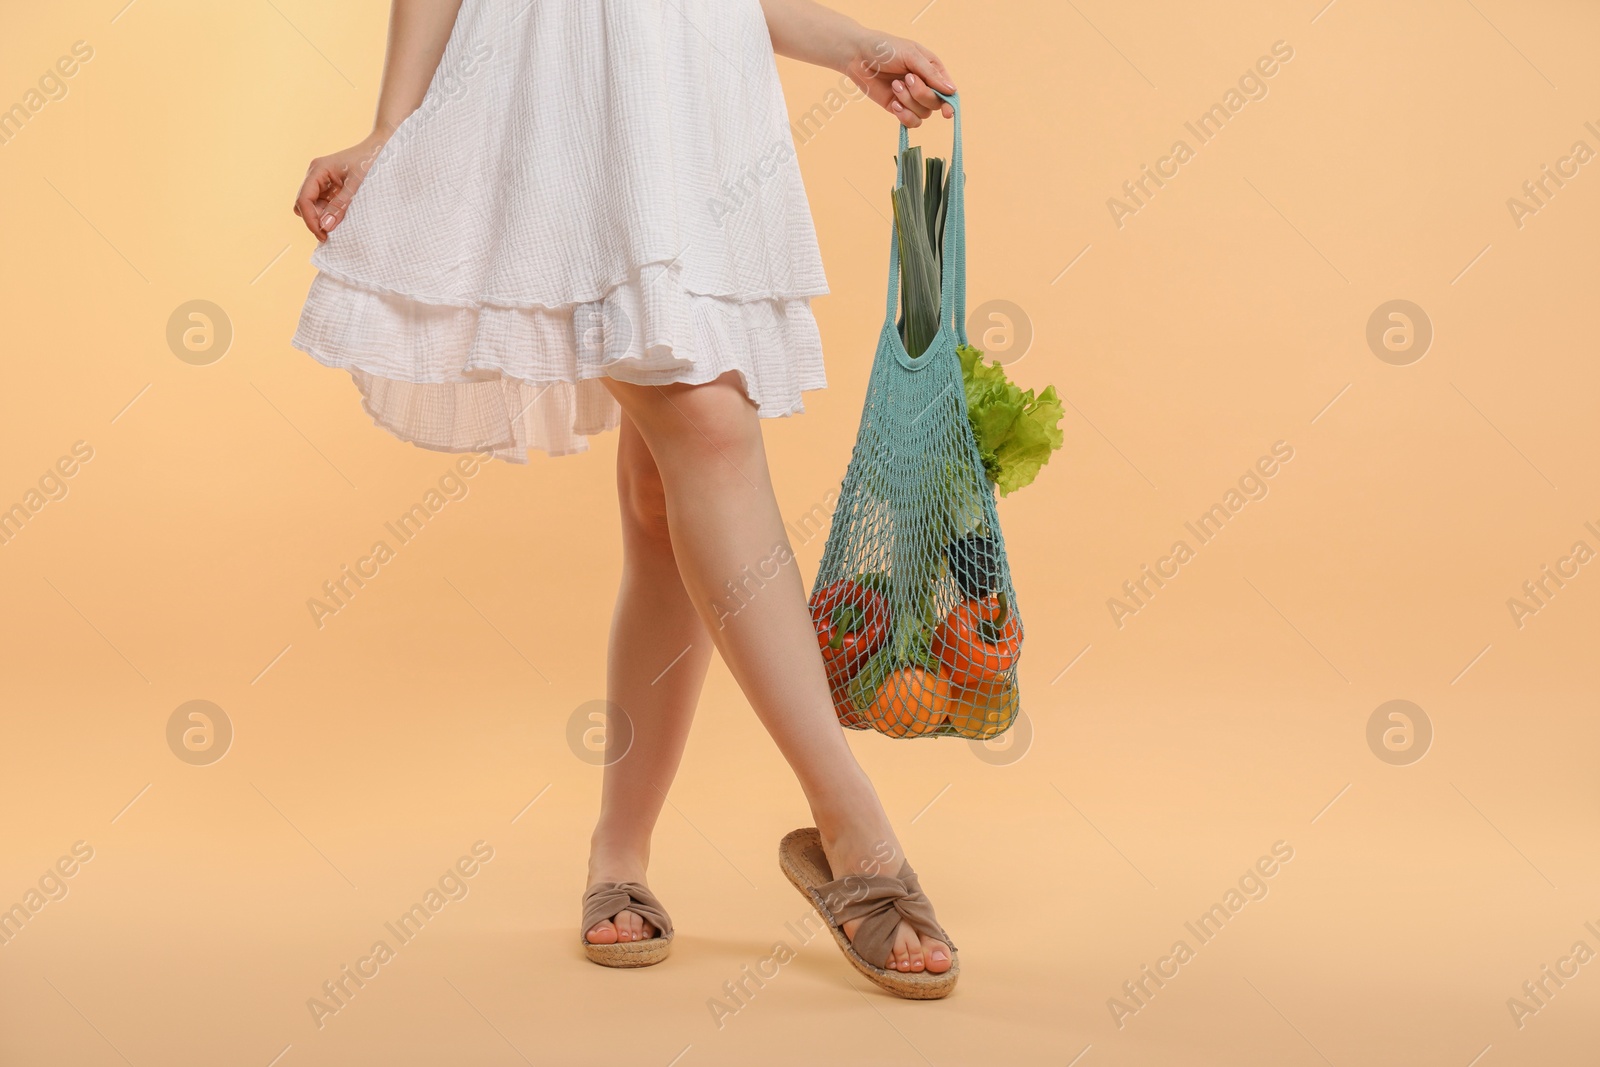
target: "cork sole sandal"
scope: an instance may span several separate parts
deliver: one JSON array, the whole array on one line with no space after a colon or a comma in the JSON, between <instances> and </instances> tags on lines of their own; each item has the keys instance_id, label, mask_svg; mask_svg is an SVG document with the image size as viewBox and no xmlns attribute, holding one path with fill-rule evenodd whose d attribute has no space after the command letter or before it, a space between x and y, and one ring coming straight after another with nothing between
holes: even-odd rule
<instances>
[{"instance_id":1,"label":"cork sole sandal","mask_svg":"<svg viewBox=\"0 0 1600 1067\"><path fill-rule=\"evenodd\" d=\"M896 875L849 875L834 879L815 827L797 829L784 837L779 848L779 863L791 883L810 900L827 923L838 946L855 969L878 986L902 998L925 1000L944 998L952 992L959 976L959 957L954 944L941 927L907 860ZM876 965L868 960L888 960L899 922L907 922L920 935L944 942L950 949L950 967L944 973L896 971ZM853 939L844 936L843 923L862 918Z\"/></svg>"},{"instance_id":2,"label":"cork sole sandal","mask_svg":"<svg viewBox=\"0 0 1600 1067\"><path fill-rule=\"evenodd\" d=\"M637 968L659 963L667 957L674 932L670 919L653 893L639 882L597 882L587 890L583 899L583 915L580 937L586 954L590 960L600 965L617 968ZM637 914L657 930L656 936L638 941L595 944L586 941L586 932L601 921L612 920L623 909Z\"/></svg>"}]
</instances>

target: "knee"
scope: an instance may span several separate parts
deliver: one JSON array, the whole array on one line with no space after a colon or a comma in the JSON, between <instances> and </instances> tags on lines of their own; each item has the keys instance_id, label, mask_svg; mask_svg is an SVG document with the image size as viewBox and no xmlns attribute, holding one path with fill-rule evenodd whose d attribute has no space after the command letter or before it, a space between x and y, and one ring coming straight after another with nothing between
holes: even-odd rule
<instances>
[{"instance_id":1,"label":"knee","mask_svg":"<svg viewBox=\"0 0 1600 1067\"><path fill-rule=\"evenodd\" d=\"M623 522L629 530L654 540L666 541L669 537L668 516L665 490L659 472L647 455L619 463L618 472L619 501Z\"/></svg>"},{"instance_id":2,"label":"knee","mask_svg":"<svg viewBox=\"0 0 1600 1067\"><path fill-rule=\"evenodd\" d=\"M636 395L637 410L632 412L651 443L656 459L695 470L702 478L730 465L742 469L748 461L762 456L762 438L756 408L739 385L737 376L731 372L712 382L694 386L670 386L652 389Z\"/></svg>"}]
</instances>

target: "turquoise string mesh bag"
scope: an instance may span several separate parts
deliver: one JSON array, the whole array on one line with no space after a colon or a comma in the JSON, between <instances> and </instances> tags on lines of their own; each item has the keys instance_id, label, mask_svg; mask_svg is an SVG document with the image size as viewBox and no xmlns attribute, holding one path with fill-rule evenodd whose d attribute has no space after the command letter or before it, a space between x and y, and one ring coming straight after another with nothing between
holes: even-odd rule
<instances>
[{"instance_id":1,"label":"turquoise string mesh bag","mask_svg":"<svg viewBox=\"0 0 1600 1067\"><path fill-rule=\"evenodd\" d=\"M846 728L878 730L892 737L951 735L991 739L1010 727L1020 710L1017 663L1023 632L995 504L968 417L965 385L956 346L965 344L965 227L961 108L956 94L940 94L954 109L954 130L941 250L939 329L925 351L913 358L902 341L894 319L902 276L897 227L892 235L885 317L868 384L862 417L810 601L836 710ZM902 172L908 130L900 127L900 182L921 178Z\"/></svg>"}]
</instances>

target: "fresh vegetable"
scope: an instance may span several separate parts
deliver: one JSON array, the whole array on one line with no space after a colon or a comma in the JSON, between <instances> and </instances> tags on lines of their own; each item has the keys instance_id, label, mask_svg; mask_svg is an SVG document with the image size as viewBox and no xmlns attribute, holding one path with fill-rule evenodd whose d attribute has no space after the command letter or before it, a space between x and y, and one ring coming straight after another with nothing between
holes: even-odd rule
<instances>
[{"instance_id":1,"label":"fresh vegetable","mask_svg":"<svg viewBox=\"0 0 1600 1067\"><path fill-rule=\"evenodd\" d=\"M997 736L1009 727L1017 715L1020 705L1019 692L1015 683L1002 678L988 679L974 687L954 689L948 705L948 725L961 736L971 739L987 739Z\"/></svg>"},{"instance_id":2,"label":"fresh vegetable","mask_svg":"<svg viewBox=\"0 0 1600 1067\"><path fill-rule=\"evenodd\" d=\"M811 601L811 612L819 644L832 687L836 688L854 674L864 661L883 645L889 635L890 611L888 600L881 590L883 579L878 575L860 575L853 579L840 579L825 586Z\"/></svg>"},{"instance_id":3,"label":"fresh vegetable","mask_svg":"<svg viewBox=\"0 0 1600 1067\"><path fill-rule=\"evenodd\" d=\"M909 356L915 359L924 353L940 327L940 271L935 230L942 232L943 187L937 177L943 166L942 160L927 160L925 186L922 180L924 168L920 147L911 147L901 154L899 168L902 179L893 189L891 197L901 264L901 317L898 325L902 342Z\"/></svg>"},{"instance_id":4,"label":"fresh vegetable","mask_svg":"<svg viewBox=\"0 0 1600 1067\"><path fill-rule=\"evenodd\" d=\"M945 548L952 576L961 592L970 599L981 600L994 594L999 585L1001 574L1001 557L999 547L993 538L972 532L951 542Z\"/></svg>"},{"instance_id":5,"label":"fresh vegetable","mask_svg":"<svg viewBox=\"0 0 1600 1067\"><path fill-rule=\"evenodd\" d=\"M1003 496L1031 483L1064 439L1059 424L1065 411L1053 385L1036 395L1032 389L1023 391L1009 380L1001 363L984 363L982 352L970 345L957 345L965 383L968 415L987 476Z\"/></svg>"},{"instance_id":6,"label":"fresh vegetable","mask_svg":"<svg viewBox=\"0 0 1600 1067\"><path fill-rule=\"evenodd\" d=\"M892 670L879 688L867 715L873 726L881 732L897 737L925 734L944 723L952 688L950 676L942 669L935 670L919 666L909 666Z\"/></svg>"},{"instance_id":7,"label":"fresh vegetable","mask_svg":"<svg viewBox=\"0 0 1600 1067\"><path fill-rule=\"evenodd\" d=\"M835 706L842 724L847 726L868 725L868 713L876 701L879 688L898 664L893 649L884 648L869 658L854 674L847 684L843 702L835 693Z\"/></svg>"},{"instance_id":8,"label":"fresh vegetable","mask_svg":"<svg viewBox=\"0 0 1600 1067\"><path fill-rule=\"evenodd\" d=\"M954 685L964 688L972 688L994 680L1012 668L1020 651L1022 635L1016 616L1010 611L1007 595L1003 591L991 598L966 600L954 608L933 634L930 652L949 672Z\"/></svg>"},{"instance_id":9,"label":"fresh vegetable","mask_svg":"<svg viewBox=\"0 0 1600 1067\"><path fill-rule=\"evenodd\" d=\"M948 188L944 183L944 161L937 157L927 159L923 201L926 222L925 226L933 256L935 277L940 277L942 270L942 247L943 229L949 201L945 194Z\"/></svg>"},{"instance_id":10,"label":"fresh vegetable","mask_svg":"<svg viewBox=\"0 0 1600 1067\"><path fill-rule=\"evenodd\" d=\"M1053 385L1036 394L1013 385L999 362L984 364L981 351L970 345L959 345L969 417L989 481L1004 495L1030 484L1064 438L1058 426L1065 412ZM921 356L939 330L946 309L941 308L942 243L953 172L946 172L944 160L935 157L924 160L920 146L913 146L898 156L898 180L891 194L901 266L901 314L897 326L904 348L913 359Z\"/></svg>"},{"instance_id":11,"label":"fresh vegetable","mask_svg":"<svg viewBox=\"0 0 1600 1067\"><path fill-rule=\"evenodd\" d=\"M857 707L851 694L851 688L855 682L849 682L842 685L834 686L832 690L832 696L837 716L841 726L848 728L862 728L870 724L863 712Z\"/></svg>"}]
</instances>

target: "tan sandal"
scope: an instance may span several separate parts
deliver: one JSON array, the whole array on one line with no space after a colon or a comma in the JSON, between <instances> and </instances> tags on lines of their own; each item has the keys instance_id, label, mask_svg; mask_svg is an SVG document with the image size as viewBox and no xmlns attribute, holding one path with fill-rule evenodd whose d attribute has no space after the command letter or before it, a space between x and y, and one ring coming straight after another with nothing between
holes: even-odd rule
<instances>
[{"instance_id":1,"label":"tan sandal","mask_svg":"<svg viewBox=\"0 0 1600 1067\"><path fill-rule=\"evenodd\" d=\"M583 899L583 915L580 938L588 958L601 965L619 968L643 967L658 963L667 957L673 936L671 920L653 893L639 882L597 882L587 890ZM587 931L601 921L613 920L623 909L637 914L656 929L656 936L642 940L609 944L593 944L586 940Z\"/></svg>"},{"instance_id":2,"label":"tan sandal","mask_svg":"<svg viewBox=\"0 0 1600 1067\"><path fill-rule=\"evenodd\" d=\"M779 848L780 866L793 885L813 903L832 931L835 941L855 969L880 987L906 999L938 999L948 996L956 986L960 961L954 944L939 924L908 860L903 863L898 875L849 875L834 879L816 827L797 829L784 837ZM943 941L950 949L950 968L943 973L897 971L867 961L889 959L899 922L907 922L919 935ZM862 918L853 939L844 936L843 923Z\"/></svg>"}]
</instances>

